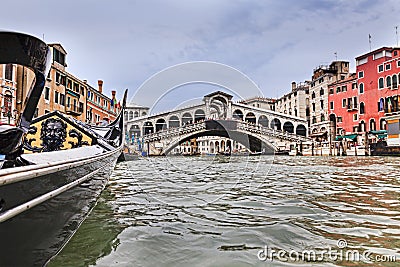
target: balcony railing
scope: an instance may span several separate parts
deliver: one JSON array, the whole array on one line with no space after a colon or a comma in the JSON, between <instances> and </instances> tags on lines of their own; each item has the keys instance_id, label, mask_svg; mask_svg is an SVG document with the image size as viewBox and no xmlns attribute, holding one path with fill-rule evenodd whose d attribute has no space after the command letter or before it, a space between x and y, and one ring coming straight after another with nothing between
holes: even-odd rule
<instances>
[{"instance_id":1,"label":"balcony railing","mask_svg":"<svg viewBox=\"0 0 400 267\"><path fill-rule=\"evenodd\" d=\"M76 115L81 115L83 112L83 108L76 105L67 105L66 108L66 112L67 114Z\"/></svg>"}]
</instances>

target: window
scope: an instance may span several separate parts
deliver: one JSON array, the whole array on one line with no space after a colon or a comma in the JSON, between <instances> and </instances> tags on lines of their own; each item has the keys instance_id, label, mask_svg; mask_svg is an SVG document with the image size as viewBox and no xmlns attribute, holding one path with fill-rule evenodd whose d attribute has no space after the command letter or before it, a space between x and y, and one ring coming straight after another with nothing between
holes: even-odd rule
<instances>
[{"instance_id":1,"label":"window","mask_svg":"<svg viewBox=\"0 0 400 267\"><path fill-rule=\"evenodd\" d=\"M384 68L383 69L383 64L382 64L378 66L378 73L383 72Z\"/></svg>"},{"instance_id":2,"label":"window","mask_svg":"<svg viewBox=\"0 0 400 267\"><path fill-rule=\"evenodd\" d=\"M362 71L361 70L358 74L358 78L363 78L364 76L364 72Z\"/></svg>"},{"instance_id":3,"label":"window","mask_svg":"<svg viewBox=\"0 0 400 267\"><path fill-rule=\"evenodd\" d=\"M342 92L346 92L347 90L347 86L345 85L343 86L342 87Z\"/></svg>"},{"instance_id":4,"label":"window","mask_svg":"<svg viewBox=\"0 0 400 267\"><path fill-rule=\"evenodd\" d=\"M385 110L384 109L384 99L382 98L381 97L378 103L378 112L381 111Z\"/></svg>"},{"instance_id":5,"label":"window","mask_svg":"<svg viewBox=\"0 0 400 267\"><path fill-rule=\"evenodd\" d=\"M334 94L334 89L332 88L329 89L329 94Z\"/></svg>"},{"instance_id":6,"label":"window","mask_svg":"<svg viewBox=\"0 0 400 267\"><path fill-rule=\"evenodd\" d=\"M336 93L342 92L341 91L341 87L337 87L336 89Z\"/></svg>"},{"instance_id":7,"label":"window","mask_svg":"<svg viewBox=\"0 0 400 267\"><path fill-rule=\"evenodd\" d=\"M5 69L5 79L8 80L12 81L13 79L13 65L11 64L6 64Z\"/></svg>"},{"instance_id":8,"label":"window","mask_svg":"<svg viewBox=\"0 0 400 267\"><path fill-rule=\"evenodd\" d=\"M320 100L320 105L321 109L324 109L324 101L322 100Z\"/></svg>"},{"instance_id":9,"label":"window","mask_svg":"<svg viewBox=\"0 0 400 267\"><path fill-rule=\"evenodd\" d=\"M400 60L398 60L397 63L397 67L400 68Z\"/></svg>"},{"instance_id":10,"label":"window","mask_svg":"<svg viewBox=\"0 0 400 267\"><path fill-rule=\"evenodd\" d=\"M61 64L61 65L65 65L65 54L61 53L59 50L55 49L53 49L53 55L54 61L55 61Z\"/></svg>"},{"instance_id":11,"label":"window","mask_svg":"<svg viewBox=\"0 0 400 267\"><path fill-rule=\"evenodd\" d=\"M345 98L343 99L342 100L342 107L345 108L346 106L346 100L348 99Z\"/></svg>"},{"instance_id":12,"label":"window","mask_svg":"<svg viewBox=\"0 0 400 267\"><path fill-rule=\"evenodd\" d=\"M79 112L83 112L83 103L81 102L79 102Z\"/></svg>"},{"instance_id":13,"label":"window","mask_svg":"<svg viewBox=\"0 0 400 267\"><path fill-rule=\"evenodd\" d=\"M392 83L391 76L387 76L386 79L386 85L389 89L391 87Z\"/></svg>"},{"instance_id":14,"label":"window","mask_svg":"<svg viewBox=\"0 0 400 267\"><path fill-rule=\"evenodd\" d=\"M386 64L385 66L385 70L390 70L391 68L391 64Z\"/></svg>"},{"instance_id":15,"label":"window","mask_svg":"<svg viewBox=\"0 0 400 267\"><path fill-rule=\"evenodd\" d=\"M59 102L59 92L55 91L55 97L54 102L57 103Z\"/></svg>"},{"instance_id":16,"label":"window","mask_svg":"<svg viewBox=\"0 0 400 267\"><path fill-rule=\"evenodd\" d=\"M45 115L46 114L50 113L50 111L48 110L44 110Z\"/></svg>"},{"instance_id":17,"label":"window","mask_svg":"<svg viewBox=\"0 0 400 267\"><path fill-rule=\"evenodd\" d=\"M360 104L360 114L364 114L365 112L365 105L362 101Z\"/></svg>"},{"instance_id":18,"label":"window","mask_svg":"<svg viewBox=\"0 0 400 267\"><path fill-rule=\"evenodd\" d=\"M317 121L316 122L316 117L314 115L312 118L312 122L314 125Z\"/></svg>"},{"instance_id":19,"label":"window","mask_svg":"<svg viewBox=\"0 0 400 267\"><path fill-rule=\"evenodd\" d=\"M392 83L393 89L397 89L398 85L398 77L395 73L392 77Z\"/></svg>"},{"instance_id":20,"label":"window","mask_svg":"<svg viewBox=\"0 0 400 267\"><path fill-rule=\"evenodd\" d=\"M45 100L50 100L50 88L49 87L45 87L44 96Z\"/></svg>"},{"instance_id":21,"label":"window","mask_svg":"<svg viewBox=\"0 0 400 267\"><path fill-rule=\"evenodd\" d=\"M364 93L364 84L362 83L360 83L359 88L359 93L362 94Z\"/></svg>"},{"instance_id":22,"label":"window","mask_svg":"<svg viewBox=\"0 0 400 267\"><path fill-rule=\"evenodd\" d=\"M67 98L67 105L66 105L69 109L71 101L69 100L71 100L69 96Z\"/></svg>"},{"instance_id":23,"label":"window","mask_svg":"<svg viewBox=\"0 0 400 267\"><path fill-rule=\"evenodd\" d=\"M330 109L333 110L334 108L334 103L332 100L330 103Z\"/></svg>"},{"instance_id":24,"label":"window","mask_svg":"<svg viewBox=\"0 0 400 267\"><path fill-rule=\"evenodd\" d=\"M315 112L315 103L312 103L312 111Z\"/></svg>"},{"instance_id":25,"label":"window","mask_svg":"<svg viewBox=\"0 0 400 267\"><path fill-rule=\"evenodd\" d=\"M347 109L352 109L353 107L352 102L352 98L348 98L347 101Z\"/></svg>"},{"instance_id":26,"label":"window","mask_svg":"<svg viewBox=\"0 0 400 267\"><path fill-rule=\"evenodd\" d=\"M320 96L324 95L324 89L322 87L320 90Z\"/></svg>"},{"instance_id":27,"label":"window","mask_svg":"<svg viewBox=\"0 0 400 267\"><path fill-rule=\"evenodd\" d=\"M356 113L354 114L353 115L353 121L357 121L358 119L358 114Z\"/></svg>"},{"instance_id":28,"label":"window","mask_svg":"<svg viewBox=\"0 0 400 267\"><path fill-rule=\"evenodd\" d=\"M65 104L65 95L60 93L60 105L64 106Z\"/></svg>"},{"instance_id":29,"label":"window","mask_svg":"<svg viewBox=\"0 0 400 267\"><path fill-rule=\"evenodd\" d=\"M382 77L380 77L378 81L378 87L379 89L383 89L384 87L384 78Z\"/></svg>"},{"instance_id":30,"label":"window","mask_svg":"<svg viewBox=\"0 0 400 267\"><path fill-rule=\"evenodd\" d=\"M352 85L352 89L356 89L357 87L357 83L353 83Z\"/></svg>"},{"instance_id":31,"label":"window","mask_svg":"<svg viewBox=\"0 0 400 267\"><path fill-rule=\"evenodd\" d=\"M321 114L321 122L325 121L325 117L324 114Z\"/></svg>"},{"instance_id":32,"label":"window","mask_svg":"<svg viewBox=\"0 0 400 267\"><path fill-rule=\"evenodd\" d=\"M342 117L338 116L337 118L337 122L340 123L343 121Z\"/></svg>"},{"instance_id":33,"label":"window","mask_svg":"<svg viewBox=\"0 0 400 267\"><path fill-rule=\"evenodd\" d=\"M316 95L315 97L315 92L312 92L312 99L315 99Z\"/></svg>"},{"instance_id":34,"label":"window","mask_svg":"<svg viewBox=\"0 0 400 267\"><path fill-rule=\"evenodd\" d=\"M355 109L358 108L358 104L357 97L353 97L353 104Z\"/></svg>"}]
</instances>

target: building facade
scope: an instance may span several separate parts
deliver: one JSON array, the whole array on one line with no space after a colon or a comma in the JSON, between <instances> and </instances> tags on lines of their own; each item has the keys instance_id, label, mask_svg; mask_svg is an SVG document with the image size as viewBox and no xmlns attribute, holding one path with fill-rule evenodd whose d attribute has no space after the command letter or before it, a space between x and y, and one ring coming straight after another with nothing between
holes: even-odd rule
<instances>
[{"instance_id":1,"label":"building facade","mask_svg":"<svg viewBox=\"0 0 400 267\"><path fill-rule=\"evenodd\" d=\"M251 98L239 101L239 103L245 104L251 106L263 109L275 111L275 107L276 99L264 97L254 97L252 98Z\"/></svg>"},{"instance_id":2,"label":"building facade","mask_svg":"<svg viewBox=\"0 0 400 267\"><path fill-rule=\"evenodd\" d=\"M0 120L0 124L15 124L17 115L17 103L16 99L17 95L17 64L0 64L0 97L1 105Z\"/></svg>"},{"instance_id":3,"label":"building facade","mask_svg":"<svg viewBox=\"0 0 400 267\"><path fill-rule=\"evenodd\" d=\"M317 139L320 141L328 141L328 136L329 122L328 117L329 113L328 90L328 85L339 80L345 80L349 75L349 61L335 61L328 65L322 65L314 69L312 78L310 84L310 88L309 92L310 96L310 124L309 129L310 137Z\"/></svg>"},{"instance_id":4,"label":"building facade","mask_svg":"<svg viewBox=\"0 0 400 267\"><path fill-rule=\"evenodd\" d=\"M120 104L116 99L116 93L113 89L111 99L103 94L103 81L98 79L98 90L87 84L87 95L86 118L86 122L90 124L96 125L101 123L103 121L111 121L115 119L121 109Z\"/></svg>"},{"instance_id":5,"label":"building facade","mask_svg":"<svg viewBox=\"0 0 400 267\"><path fill-rule=\"evenodd\" d=\"M118 105L111 105L112 99L106 96L98 90L94 90L86 81L78 78L66 71L67 64L66 59L67 53L61 44L49 44L52 56L51 68L46 78L46 82L35 113L35 117L40 116L55 110L62 112L84 122L96 123L105 117L112 121L120 110ZM35 76L30 69L20 65L12 64L0 64L0 84L1 104L0 123L15 124L23 108L24 102ZM93 118L100 118L96 121L87 119L88 107L93 109L97 103L91 103L89 92L94 92L101 103L103 108L101 113L93 116ZM113 95L113 102L117 103Z\"/></svg>"},{"instance_id":6,"label":"building facade","mask_svg":"<svg viewBox=\"0 0 400 267\"><path fill-rule=\"evenodd\" d=\"M277 99L275 103L275 111L306 119L309 123L309 114L310 116L309 107L309 90L310 84L307 80L306 82L296 84L296 82L292 82L291 86L291 91L283 96Z\"/></svg>"}]
</instances>

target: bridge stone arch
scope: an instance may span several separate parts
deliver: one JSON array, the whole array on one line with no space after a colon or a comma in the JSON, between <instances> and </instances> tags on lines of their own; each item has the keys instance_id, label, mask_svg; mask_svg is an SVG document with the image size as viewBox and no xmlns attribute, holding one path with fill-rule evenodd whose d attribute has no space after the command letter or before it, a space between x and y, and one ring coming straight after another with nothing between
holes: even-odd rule
<instances>
[{"instance_id":1,"label":"bridge stone arch","mask_svg":"<svg viewBox=\"0 0 400 267\"><path fill-rule=\"evenodd\" d=\"M167 154L177 146L194 138L205 136L217 136L229 138L243 145L253 152L263 152L272 155L277 148L270 139L266 138L264 135L251 130L240 127L236 124L240 122L229 120L211 120L202 123L189 126L196 130L185 133L181 132L162 149L162 154ZM227 145L216 141L214 144L215 151L221 151L221 148ZM257 128L252 123L251 126ZM248 125L246 122L244 125Z\"/></svg>"},{"instance_id":2,"label":"bridge stone arch","mask_svg":"<svg viewBox=\"0 0 400 267\"><path fill-rule=\"evenodd\" d=\"M281 130L281 121L277 118L273 118L271 122L271 127L269 128L277 130Z\"/></svg>"},{"instance_id":3,"label":"bridge stone arch","mask_svg":"<svg viewBox=\"0 0 400 267\"><path fill-rule=\"evenodd\" d=\"M264 115L260 115L260 117L258 119L258 124L264 127L268 127L269 129L269 121L268 117Z\"/></svg>"},{"instance_id":4,"label":"bridge stone arch","mask_svg":"<svg viewBox=\"0 0 400 267\"><path fill-rule=\"evenodd\" d=\"M180 127L181 123L181 122L178 116L176 115L171 115L168 119L168 128L176 128Z\"/></svg>"},{"instance_id":5,"label":"bridge stone arch","mask_svg":"<svg viewBox=\"0 0 400 267\"><path fill-rule=\"evenodd\" d=\"M146 135L152 133L154 133L154 127L152 122L151 121L147 121L143 124L142 131L144 135Z\"/></svg>"},{"instance_id":6,"label":"bridge stone arch","mask_svg":"<svg viewBox=\"0 0 400 267\"><path fill-rule=\"evenodd\" d=\"M301 124L298 124L296 128L296 134L302 136L307 136L307 127L306 129L305 125Z\"/></svg>"},{"instance_id":7,"label":"bridge stone arch","mask_svg":"<svg viewBox=\"0 0 400 267\"><path fill-rule=\"evenodd\" d=\"M182 114L181 123L182 126L185 125L190 122L193 122L193 114L192 116L191 112L186 112Z\"/></svg>"},{"instance_id":8,"label":"bridge stone arch","mask_svg":"<svg viewBox=\"0 0 400 267\"><path fill-rule=\"evenodd\" d=\"M198 122L199 121L204 120L206 119L206 115L204 110L202 109L197 109L196 111L195 109L194 116L194 122Z\"/></svg>"},{"instance_id":9,"label":"bridge stone arch","mask_svg":"<svg viewBox=\"0 0 400 267\"><path fill-rule=\"evenodd\" d=\"M167 128L167 124L165 119L164 118L160 118L156 121L155 126L155 131L158 132L163 130Z\"/></svg>"},{"instance_id":10,"label":"bridge stone arch","mask_svg":"<svg viewBox=\"0 0 400 267\"><path fill-rule=\"evenodd\" d=\"M251 112L247 112L245 116L245 121L251 123L256 124L257 120L256 116L253 112L249 111Z\"/></svg>"},{"instance_id":11,"label":"bridge stone arch","mask_svg":"<svg viewBox=\"0 0 400 267\"><path fill-rule=\"evenodd\" d=\"M233 117L235 119L241 120L243 121L244 119L244 115L242 110L240 109L235 109L233 112L232 118Z\"/></svg>"},{"instance_id":12,"label":"bridge stone arch","mask_svg":"<svg viewBox=\"0 0 400 267\"><path fill-rule=\"evenodd\" d=\"M136 137L134 138L141 136L141 130L139 125L138 124L135 124L131 125L131 126L129 130L129 137L131 141L133 135L134 136Z\"/></svg>"},{"instance_id":13,"label":"bridge stone arch","mask_svg":"<svg viewBox=\"0 0 400 267\"><path fill-rule=\"evenodd\" d=\"M291 133L294 133L294 126L292 122L288 121L287 120L284 124L282 130L283 128L283 131Z\"/></svg>"}]
</instances>

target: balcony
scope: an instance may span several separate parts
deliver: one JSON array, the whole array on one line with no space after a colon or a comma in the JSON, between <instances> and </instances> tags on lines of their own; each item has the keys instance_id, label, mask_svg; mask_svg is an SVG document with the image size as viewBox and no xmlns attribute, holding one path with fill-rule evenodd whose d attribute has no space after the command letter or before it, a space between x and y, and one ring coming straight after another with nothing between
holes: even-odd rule
<instances>
[{"instance_id":1,"label":"balcony","mask_svg":"<svg viewBox=\"0 0 400 267\"><path fill-rule=\"evenodd\" d=\"M348 105L347 106L347 110L349 111L358 110L358 105L356 104L350 104Z\"/></svg>"},{"instance_id":2,"label":"balcony","mask_svg":"<svg viewBox=\"0 0 400 267\"><path fill-rule=\"evenodd\" d=\"M66 106L65 110L68 115L78 116L82 114L83 112L83 108L80 108L76 105L68 105L70 106Z\"/></svg>"}]
</instances>

